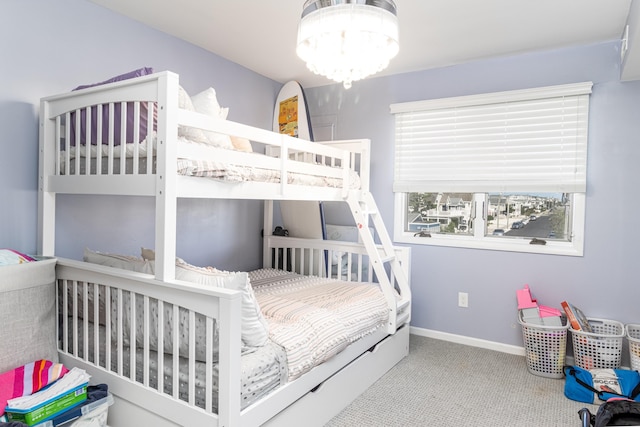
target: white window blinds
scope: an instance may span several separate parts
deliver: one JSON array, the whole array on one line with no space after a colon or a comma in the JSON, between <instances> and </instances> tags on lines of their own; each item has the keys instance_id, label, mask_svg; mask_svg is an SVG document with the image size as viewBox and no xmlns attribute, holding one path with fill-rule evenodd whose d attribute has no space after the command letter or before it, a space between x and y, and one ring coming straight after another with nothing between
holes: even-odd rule
<instances>
[{"instance_id":1,"label":"white window blinds","mask_svg":"<svg viewBox=\"0 0 640 427\"><path fill-rule=\"evenodd\" d=\"M591 82L507 92L390 105L396 121L394 192L494 192L505 191L522 192L527 191L550 192L585 192L586 184L587 136L589 96L592 86Z\"/></svg>"}]
</instances>

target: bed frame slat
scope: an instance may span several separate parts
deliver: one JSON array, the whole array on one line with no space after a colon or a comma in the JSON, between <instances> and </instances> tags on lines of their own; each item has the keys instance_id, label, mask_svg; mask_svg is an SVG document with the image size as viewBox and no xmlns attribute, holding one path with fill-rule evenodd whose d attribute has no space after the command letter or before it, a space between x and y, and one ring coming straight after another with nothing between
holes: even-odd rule
<instances>
[{"instance_id":1,"label":"bed frame slat","mask_svg":"<svg viewBox=\"0 0 640 427\"><path fill-rule=\"evenodd\" d=\"M195 349L196 345L195 338L196 334L195 333L196 326L195 317L195 311L189 311L189 335L188 339L189 343L189 357L188 361L189 367L189 401L190 405L195 405L195 397L196 393L195 389L196 375L196 370L195 366L196 358L196 353Z\"/></svg>"},{"instance_id":2,"label":"bed frame slat","mask_svg":"<svg viewBox=\"0 0 640 427\"><path fill-rule=\"evenodd\" d=\"M180 336L178 328L178 322L174 320L179 318L179 307L175 304L173 304L173 317L174 321L172 325L173 333L173 351L172 360L173 364L172 369L172 394L175 399L179 399L179 340Z\"/></svg>"},{"instance_id":3,"label":"bed frame slat","mask_svg":"<svg viewBox=\"0 0 640 427\"><path fill-rule=\"evenodd\" d=\"M124 360L124 354L123 347L124 349L123 336L124 331L123 320L124 311L123 302L123 295L124 291L121 289L117 289L117 325L116 329L117 337L117 372L119 376L124 376L123 372Z\"/></svg>"},{"instance_id":4,"label":"bed frame slat","mask_svg":"<svg viewBox=\"0 0 640 427\"><path fill-rule=\"evenodd\" d=\"M97 106L97 118L96 134L97 138L96 147L96 160L95 175L102 175L102 162L103 158L102 154L103 138L103 105L101 104Z\"/></svg>"},{"instance_id":5,"label":"bed frame slat","mask_svg":"<svg viewBox=\"0 0 640 427\"><path fill-rule=\"evenodd\" d=\"M150 175L154 173L153 166L153 159L155 148L154 138L155 132L154 125L149 125L154 123L153 116L158 113L155 110L156 104L152 102L147 102L147 136L146 135L147 163L146 174Z\"/></svg>"},{"instance_id":6,"label":"bed frame slat","mask_svg":"<svg viewBox=\"0 0 640 427\"><path fill-rule=\"evenodd\" d=\"M136 294L132 292L128 292L128 296L130 303L130 313L129 322L130 326L129 333L129 347L130 351L129 364L129 378L134 381L136 380L136 351L132 351L131 348L137 348L136 325L136 305L137 303L136 298Z\"/></svg>"},{"instance_id":7,"label":"bed frame slat","mask_svg":"<svg viewBox=\"0 0 640 427\"><path fill-rule=\"evenodd\" d=\"M114 120L110 120L108 124L108 138L107 161L108 168L107 171L107 175L113 175L114 155L114 143L115 134L114 125ZM113 102L109 102L108 105L108 117L114 117L115 113L115 106Z\"/></svg>"},{"instance_id":8,"label":"bed frame slat","mask_svg":"<svg viewBox=\"0 0 640 427\"><path fill-rule=\"evenodd\" d=\"M212 398L213 386L212 378L213 372L213 345L214 323L212 318L206 318L206 357L205 364L206 362L205 373L205 412L213 412L213 396Z\"/></svg>"},{"instance_id":9,"label":"bed frame slat","mask_svg":"<svg viewBox=\"0 0 640 427\"><path fill-rule=\"evenodd\" d=\"M158 318L157 331L156 331L158 339L158 349L164 349L164 335L163 331L164 325L164 318L165 302L162 300L158 300ZM157 371L158 391L163 392L165 388L164 362L165 362L164 358L160 352L158 352L157 357L158 369Z\"/></svg>"},{"instance_id":10,"label":"bed frame slat","mask_svg":"<svg viewBox=\"0 0 640 427\"><path fill-rule=\"evenodd\" d=\"M143 304L144 308L143 317L144 321L143 330L143 384L148 387L149 386L150 366L149 364L150 356L149 352L150 350L149 336L150 332L150 320L151 316L150 307L149 297L146 295L143 296L144 300Z\"/></svg>"}]
</instances>

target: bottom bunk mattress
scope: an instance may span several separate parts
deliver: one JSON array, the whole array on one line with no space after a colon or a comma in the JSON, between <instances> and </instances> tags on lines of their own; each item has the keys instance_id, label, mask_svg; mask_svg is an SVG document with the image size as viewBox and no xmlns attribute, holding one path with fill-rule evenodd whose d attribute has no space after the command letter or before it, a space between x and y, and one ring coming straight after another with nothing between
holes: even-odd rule
<instances>
[{"instance_id":1,"label":"bottom bunk mattress","mask_svg":"<svg viewBox=\"0 0 640 427\"><path fill-rule=\"evenodd\" d=\"M260 347L243 348L241 359L241 409L245 408L264 397L287 381L287 372L286 355L280 346L270 341ZM106 358L107 350L110 355L110 371L144 384L146 375L149 388L160 390L160 385L158 373L160 362L157 351L150 350L146 359L144 349L135 347L135 376L131 371L131 350L129 344L124 344L121 351L118 351L118 343L113 338L109 349L106 348L105 340L100 339L99 358L96 362L94 348L90 344L87 359L104 368L107 363ZM195 405L205 409L206 399L205 384L206 362L195 361L195 378L190 378L189 358L178 357L177 366L178 399L189 401L189 390L193 380ZM174 382L175 362L172 354L163 353L162 367L163 375L162 381L164 394L174 395ZM218 364L214 362L212 372L212 394L213 412L217 414L219 373ZM94 343L94 324L88 322L87 343ZM79 358L85 359L83 340L79 340L77 353ZM104 337L106 333L105 325L98 328L100 337ZM78 322L78 337L84 333L82 322Z\"/></svg>"},{"instance_id":2,"label":"bottom bunk mattress","mask_svg":"<svg viewBox=\"0 0 640 427\"><path fill-rule=\"evenodd\" d=\"M386 324L389 312L387 303L378 285L374 283L357 283L313 276L306 276L275 269L260 269L249 273L251 284L262 313L269 325L269 337L286 351L289 381L293 380L345 349L348 345L369 334Z\"/></svg>"}]
</instances>

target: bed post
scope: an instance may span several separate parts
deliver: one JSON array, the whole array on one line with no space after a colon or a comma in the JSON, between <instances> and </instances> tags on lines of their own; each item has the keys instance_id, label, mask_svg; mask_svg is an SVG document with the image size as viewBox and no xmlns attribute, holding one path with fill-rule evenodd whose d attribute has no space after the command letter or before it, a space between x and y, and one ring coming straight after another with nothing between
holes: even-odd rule
<instances>
[{"instance_id":1,"label":"bed post","mask_svg":"<svg viewBox=\"0 0 640 427\"><path fill-rule=\"evenodd\" d=\"M178 110L178 90L179 84L178 75L170 72L162 72L158 78L158 99L157 158L155 223L156 235L155 248L156 252L155 265L156 278L162 281L173 280L175 276L177 205L176 178L177 134L178 124L176 114L167 114Z\"/></svg>"},{"instance_id":2,"label":"bed post","mask_svg":"<svg viewBox=\"0 0 640 427\"><path fill-rule=\"evenodd\" d=\"M218 412L219 422L218 427L227 427L240 426L241 398L241 322L236 321L241 318L241 298L230 299L220 298L219 347L219 375Z\"/></svg>"},{"instance_id":3,"label":"bed post","mask_svg":"<svg viewBox=\"0 0 640 427\"><path fill-rule=\"evenodd\" d=\"M56 142L56 138L53 137L55 130L55 124L49 118L49 102L41 99L40 106L39 129L39 164L38 187L38 208L37 253L41 255L53 256L55 251L55 202L56 200L55 193L48 191L48 186L47 177L54 175L55 164L52 160L55 155L55 147L51 141Z\"/></svg>"},{"instance_id":4,"label":"bed post","mask_svg":"<svg viewBox=\"0 0 640 427\"><path fill-rule=\"evenodd\" d=\"M270 250L267 245L268 237L272 235L273 229L273 218L274 200L265 200L263 208L264 210L263 235L263 268L270 268L272 265L272 258Z\"/></svg>"},{"instance_id":5,"label":"bed post","mask_svg":"<svg viewBox=\"0 0 640 427\"><path fill-rule=\"evenodd\" d=\"M371 152L370 148L371 144L370 139L364 139L361 141L360 162L360 173L359 173L361 181L361 190L365 192L369 192L370 182L370 172ZM353 166L355 169L355 164Z\"/></svg>"}]
</instances>

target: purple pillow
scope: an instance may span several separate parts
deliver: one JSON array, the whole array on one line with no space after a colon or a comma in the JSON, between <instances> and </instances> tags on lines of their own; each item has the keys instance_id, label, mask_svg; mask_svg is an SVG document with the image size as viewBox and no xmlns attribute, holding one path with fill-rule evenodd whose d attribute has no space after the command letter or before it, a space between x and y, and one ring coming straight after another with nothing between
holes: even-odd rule
<instances>
[{"instance_id":1,"label":"purple pillow","mask_svg":"<svg viewBox=\"0 0 640 427\"><path fill-rule=\"evenodd\" d=\"M79 86L72 90L79 90L133 78L151 74L153 73L153 69L149 67L144 67L109 79L105 81L93 84ZM126 142L133 142L134 132L134 102L127 102L126 129ZM148 125L147 120L148 103L141 103L139 111L139 142L146 138ZM114 106L114 145L121 145L121 104L117 102ZM109 112L108 105L104 104L102 110L102 145L108 145L108 141L109 129L107 125L109 122ZM90 142L93 146L97 144L97 106L91 107L91 125ZM80 116L80 142L82 145L86 144L86 109L82 109ZM76 142L75 134L76 114L74 111L71 115L70 143L74 147ZM155 118L154 120L154 130L155 128Z\"/></svg>"}]
</instances>

